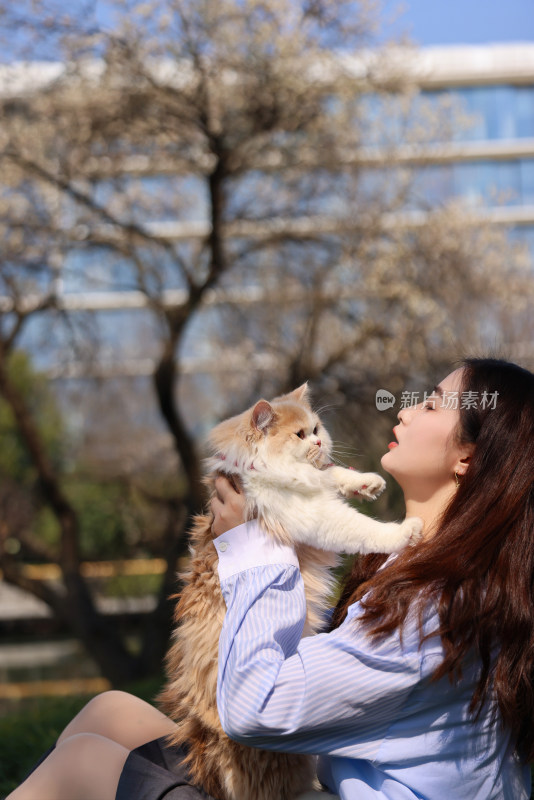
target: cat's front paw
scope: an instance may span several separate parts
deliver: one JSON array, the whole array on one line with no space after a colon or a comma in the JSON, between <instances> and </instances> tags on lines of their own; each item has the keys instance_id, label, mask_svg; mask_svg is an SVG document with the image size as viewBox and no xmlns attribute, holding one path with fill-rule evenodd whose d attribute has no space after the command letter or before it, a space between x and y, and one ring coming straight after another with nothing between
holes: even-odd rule
<instances>
[{"instance_id":1,"label":"cat's front paw","mask_svg":"<svg viewBox=\"0 0 534 800\"><path fill-rule=\"evenodd\" d=\"M361 481L361 486L356 490L356 494L361 497L368 500L374 500L378 498L386 488L386 481L379 475L375 473L360 473L359 477Z\"/></svg>"},{"instance_id":2,"label":"cat's front paw","mask_svg":"<svg viewBox=\"0 0 534 800\"><path fill-rule=\"evenodd\" d=\"M327 478L331 486L335 488L337 492L343 496L351 499L355 497L363 497L367 500L375 500L383 492L386 487L386 482L382 477L374 472L359 472L351 467L347 468L334 466L329 467L326 471Z\"/></svg>"},{"instance_id":3,"label":"cat's front paw","mask_svg":"<svg viewBox=\"0 0 534 800\"><path fill-rule=\"evenodd\" d=\"M405 545L414 546L422 538L423 528L423 520L417 517L408 517L400 525L400 530L403 535Z\"/></svg>"},{"instance_id":4,"label":"cat's front paw","mask_svg":"<svg viewBox=\"0 0 534 800\"><path fill-rule=\"evenodd\" d=\"M358 497L370 500L374 500L382 493L386 486L385 480L379 475L375 473L362 473L350 468L345 468L333 466L327 471L338 491L343 497L350 498Z\"/></svg>"}]
</instances>

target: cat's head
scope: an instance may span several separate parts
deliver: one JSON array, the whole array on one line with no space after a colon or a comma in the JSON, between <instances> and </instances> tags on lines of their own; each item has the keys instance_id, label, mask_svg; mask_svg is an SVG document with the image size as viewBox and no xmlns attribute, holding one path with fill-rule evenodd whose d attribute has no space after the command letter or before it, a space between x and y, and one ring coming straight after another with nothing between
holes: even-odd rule
<instances>
[{"instance_id":1,"label":"cat's head","mask_svg":"<svg viewBox=\"0 0 534 800\"><path fill-rule=\"evenodd\" d=\"M329 462L332 445L331 439L320 419L311 407L308 398L308 388L305 384L290 393L268 401L262 399L244 413L220 423L210 434L209 440L214 453L228 462L227 467L230 471L234 466L241 470L250 466L257 457L267 463L281 459L291 459L302 462L309 462L319 468Z\"/></svg>"}]
</instances>

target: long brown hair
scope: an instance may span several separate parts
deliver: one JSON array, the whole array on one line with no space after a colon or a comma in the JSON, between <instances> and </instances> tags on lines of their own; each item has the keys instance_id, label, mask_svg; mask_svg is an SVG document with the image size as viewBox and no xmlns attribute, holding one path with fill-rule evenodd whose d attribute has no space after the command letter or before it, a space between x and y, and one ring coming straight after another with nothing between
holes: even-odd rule
<instances>
[{"instance_id":1,"label":"long brown hair","mask_svg":"<svg viewBox=\"0 0 534 800\"><path fill-rule=\"evenodd\" d=\"M530 761L534 756L534 375L526 369L499 359L467 359L463 363L461 400L468 391L476 402L470 407L461 403L456 435L459 441L476 445L469 466L433 537L405 550L396 560L394 569L377 570L384 556L360 557L347 581L334 615L334 627L344 619L349 605L364 594L362 618L371 636L386 635L402 627L412 606L419 612L429 602L435 602L439 616L439 630L444 650L444 660L433 675L436 680L447 674L452 681L461 679L462 667L470 653L478 655L480 669L469 709L476 716L487 699L495 700L503 723L512 731L517 751Z\"/></svg>"}]
</instances>

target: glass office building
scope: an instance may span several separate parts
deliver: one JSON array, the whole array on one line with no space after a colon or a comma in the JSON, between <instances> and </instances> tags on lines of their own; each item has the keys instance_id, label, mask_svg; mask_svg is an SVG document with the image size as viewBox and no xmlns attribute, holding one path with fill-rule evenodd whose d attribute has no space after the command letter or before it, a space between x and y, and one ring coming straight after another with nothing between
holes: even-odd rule
<instances>
[{"instance_id":1,"label":"glass office building","mask_svg":"<svg viewBox=\"0 0 534 800\"><path fill-rule=\"evenodd\" d=\"M460 126L452 132L452 140L433 151L429 148L426 165L420 169L417 179L419 195L431 205L453 198L460 198L470 207L479 209L498 224L506 224L513 235L527 242L534 254L534 44L497 44L485 46L457 46L425 48L415 57L412 69L424 73L419 81L423 96L438 103L446 96L455 101L468 116L468 124Z\"/></svg>"}]
</instances>

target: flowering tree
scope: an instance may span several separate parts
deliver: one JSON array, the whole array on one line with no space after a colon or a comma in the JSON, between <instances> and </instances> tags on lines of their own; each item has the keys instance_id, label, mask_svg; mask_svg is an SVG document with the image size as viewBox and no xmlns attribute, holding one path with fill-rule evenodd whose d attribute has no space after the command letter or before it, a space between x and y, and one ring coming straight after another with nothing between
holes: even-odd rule
<instances>
[{"instance_id":1,"label":"flowering tree","mask_svg":"<svg viewBox=\"0 0 534 800\"><path fill-rule=\"evenodd\" d=\"M4 68L0 141L3 187L0 196L2 323L0 345L0 393L9 404L36 469L42 494L55 516L60 533L55 557L63 573L60 587L25 579L20 565L25 555L38 555L27 536L18 555L2 552L3 578L40 596L79 636L115 684L156 670L168 638L177 558L186 551L188 522L203 504L198 437L199 411L213 419L242 408L259 393L273 394L309 379L316 393L344 406L341 431L358 422L361 442L372 449L382 423L369 416L374 393L386 379L393 390L483 342L489 323L504 331L511 316L525 316L523 262L503 235L453 205L432 211L418 206L410 164L399 157L399 147L409 144L420 160L426 142L449 138L454 120L449 109L425 105L404 73L395 48L368 49L377 15L372 3L325 0L158 0L139 4L119 3L113 26L102 32L86 13L75 17L42 2L32 23L23 4L3 9L4 31L18 30L21 43L57 61L43 65L15 63ZM86 278L92 269L112 288L135 294L152 319L148 345L135 322L130 323L134 351L145 346L154 364L152 382L154 402L174 450L178 478L171 495L154 498L169 509L159 539L168 564L156 609L147 621L141 652L133 655L98 609L80 570L79 522L76 508L64 493L62 472L52 461L30 408L10 380L6 363L33 323L72 361L98 360L84 315L75 314L59 289L66 276ZM206 352L224 368L192 381L185 370L188 353Z\"/></svg>"}]
</instances>

